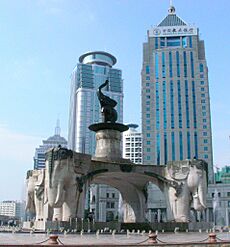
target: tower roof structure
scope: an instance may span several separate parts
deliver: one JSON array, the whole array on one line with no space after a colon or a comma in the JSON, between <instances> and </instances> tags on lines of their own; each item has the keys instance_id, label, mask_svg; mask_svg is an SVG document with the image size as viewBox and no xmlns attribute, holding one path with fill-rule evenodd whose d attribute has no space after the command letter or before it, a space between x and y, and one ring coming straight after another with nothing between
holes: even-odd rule
<instances>
[{"instance_id":1,"label":"tower roof structure","mask_svg":"<svg viewBox=\"0 0 230 247\"><path fill-rule=\"evenodd\" d=\"M188 24L181 19L181 18L176 15L176 11L174 6L170 4L170 6L168 10L168 14L158 25L158 27L169 26L185 26Z\"/></svg>"}]
</instances>

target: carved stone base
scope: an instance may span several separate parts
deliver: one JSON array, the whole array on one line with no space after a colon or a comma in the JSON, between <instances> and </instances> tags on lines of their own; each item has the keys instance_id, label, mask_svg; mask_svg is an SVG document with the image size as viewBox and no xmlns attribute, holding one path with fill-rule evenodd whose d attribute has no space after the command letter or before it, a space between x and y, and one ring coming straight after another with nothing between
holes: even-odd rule
<instances>
[{"instance_id":1,"label":"carved stone base","mask_svg":"<svg viewBox=\"0 0 230 247\"><path fill-rule=\"evenodd\" d=\"M122 157L121 141L122 135L121 137L121 132L128 130L128 126L122 124L116 123L97 123L99 124L94 124L90 126L89 125L89 129L95 131L96 133L96 146L95 155L94 159L102 158L106 160L117 161L118 161L123 158Z\"/></svg>"}]
</instances>

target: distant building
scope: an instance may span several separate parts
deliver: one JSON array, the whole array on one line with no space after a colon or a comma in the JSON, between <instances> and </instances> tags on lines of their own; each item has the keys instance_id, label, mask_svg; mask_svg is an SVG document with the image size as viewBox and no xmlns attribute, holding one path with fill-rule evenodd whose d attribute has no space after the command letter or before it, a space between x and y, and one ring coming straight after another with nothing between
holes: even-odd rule
<instances>
[{"instance_id":1,"label":"distant building","mask_svg":"<svg viewBox=\"0 0 230 247\"><path fill-rule=\"evenodd\" d=\"M122 71L113 67L116 63L116 58L112 55L103 51L94 51L92 52L88 52L79 57L79 62L74 69L71 75L71 86L69 116L68 143L69 148L77 152L94 155L96 144L95 132L89 130L88 128L91 124L101 122L101 113L100 104L97 95L97 88L108 79L110 84L103 90L105 94L117 101L117 104L115 108L118 114L118 118L117 122L122 123L123 121L123 86ZM90 194L87 195L87 210L92 210L96 221L110 221L118 210L118 203L119 193L116 189L103 185L92 185ZM107 195L116 195L113 197L107 197Z\"/></svg>"},{"instance_id":2,"label":"distant building","mask_svg":"<svg viewBox=\"0 0 230 247\"><path fill-rule=\"evenodd\" d=\"M215 182L218 183L230 184L230 166L226 166L221 169L218 169L216 173L215 174Z\"/></svg>"},{"instance_id":3,"label":"distant building","mask_svg":"<svg viewBox=\"0 0 230 247\"><path fill-rule=\"evenodd\" d=\"M139 128L137 124L128 124L129 128L127 131L123 132L123 158L128 159L129 159L136 164L142 164L142 134L135 129Z\"/></svg>"},{"instance_id":4,"label":"distant building","mask_svg":"<svg viewBox=\"0 0 230 247\"><path fill-rule=\"evenodd\" d=\"M213 184L209 184L208 188L207 201L207 207L206 212L207 220L210 221L215 222L215 225L224 226L229 226L230 222L230 166L225 166L225 167L217 169L217 170L214 175L215 177L215 183ZM213 205L216 204L215 206Z\"/></svg>"},{"instance_id":5,"label":"distant building","mask_svg":"<svg viewBox=\"0 0 230 247\"><path fill-rule=\"evenodd\" d=\"M0 203L0 215L3 216L8 216L14 218L20 219L24 218L25 214L25 202L11 201L3 201L1 202Z\"/></svg>"},{"instance_id":6,"label":"distant building","mask_svg":"<svg viewBox=\"0 0 230 247\"><path fill-rule=\"evenodd\" d=\"M60 145L63 147L67 148L67 142L65 138L60 136L60 132L61 130L59 125L59 121L57 121L57 125L55 128L55 134L47 139L48 140L42 140L43 144L38 147L35 151L34 162L34 169L41 169L45 168L45 154L47 150L51 148L56 147L59 145Z\"/></svg>"}]
</instances>

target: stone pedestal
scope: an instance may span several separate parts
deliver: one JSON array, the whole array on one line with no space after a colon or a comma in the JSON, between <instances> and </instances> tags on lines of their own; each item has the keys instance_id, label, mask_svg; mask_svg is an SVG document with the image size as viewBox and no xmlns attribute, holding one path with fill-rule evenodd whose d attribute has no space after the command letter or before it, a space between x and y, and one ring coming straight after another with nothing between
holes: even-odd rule
<instances>
[{"instance_id":1,"label":"stone pedestal","mask_svg":"<svg viewBox=\"0 0 230 247\"><path fill-rule=\"evenodd\" d=\"M101 159L111 161L118 161L122 159L122 150L121 145L122 141L122 137L121 133L124 131L128 130L128 126L122 124L116 123L96 123L98 124L93 124L89 126L89 129L95 132L96 132L96 146L95 155L92 159Z\"/></svg>"}]
</instances>

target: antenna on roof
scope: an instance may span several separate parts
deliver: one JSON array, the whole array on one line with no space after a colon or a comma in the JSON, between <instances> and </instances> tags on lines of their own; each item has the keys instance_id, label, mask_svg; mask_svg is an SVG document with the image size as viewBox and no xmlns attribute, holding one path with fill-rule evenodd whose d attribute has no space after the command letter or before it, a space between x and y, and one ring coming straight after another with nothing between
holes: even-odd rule
<instances>
[{"instance_id":1,"label":"antenna on roof","mask_svg":"<svg viewBox=\"0 0 230 247\"><path fill-rule=\"evenodd\" d=\"M55 130L55 135L59 135L60 136L61 129L60 126L60 121L61 120L57 119Z\"/></svg>"},{"instance_id":2,"label":"antenna on roof","mask_svg":"<svg viewBox=\"0 0 230 247\"><path fill-rule=\"evenodd\" d=\"M173 2L174 1L170 0L170 5L168 11L169 14L175 14L175 7L173 6Z\"/></svg>"}]
</instances>

